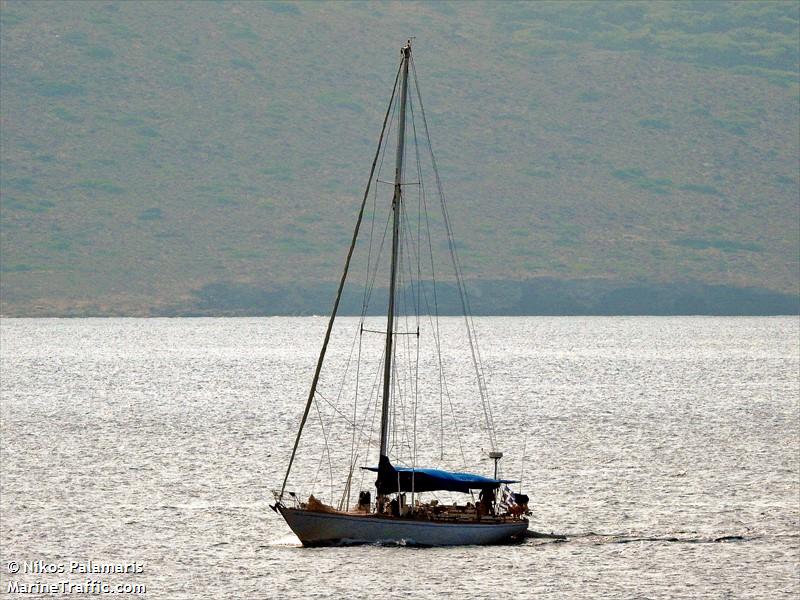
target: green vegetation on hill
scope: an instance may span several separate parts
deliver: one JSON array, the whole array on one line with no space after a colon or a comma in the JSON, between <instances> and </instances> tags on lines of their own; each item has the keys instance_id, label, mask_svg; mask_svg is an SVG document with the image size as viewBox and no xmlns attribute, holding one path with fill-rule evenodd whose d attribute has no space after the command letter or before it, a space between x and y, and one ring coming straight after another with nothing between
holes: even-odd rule
<instances>
[{"instance_id":1,"label":"green vegetation on hill","mask_svg":"<svg viewBox=\"0 0 800 600\"><path fill-rule=\"evenodd\" d=\"M415 35L415 59L463 262L486 311L549 311L547 302L563 302L564 312L614 312L615 290L650 289L680 306L736 312L718 290L744 290L742 312L752 312L752 298L778 298L776 306L795 306L800 268L800 48L800 4L793 2L555 2L461 3L39 2L7 1L0 3L0 288L4 315L326 312L346 249L396 67L398 50L408 35ZM515 300L492 298L492 289L508 291ZM588 302L594 288L608 303Z\"/></svg>"}]
</instances>

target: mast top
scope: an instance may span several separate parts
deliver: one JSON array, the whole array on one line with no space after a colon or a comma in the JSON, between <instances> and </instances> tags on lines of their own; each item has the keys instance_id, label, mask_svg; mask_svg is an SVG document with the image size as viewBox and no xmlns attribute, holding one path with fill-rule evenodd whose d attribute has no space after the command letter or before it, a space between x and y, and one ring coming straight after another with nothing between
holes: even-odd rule
<instances>
[{"instance_id":1,"label":"mast top","mask_svg":"<svg viewBox=\"0 0 800 600\"><path fill-rule=\"evenodd\" d=\"M401 52L402 56L406 57L410 56L411 52L411 47L412 41L414 38L412 37L407 40L407 44L401 48Z\"/></svg>"}]
</instances>

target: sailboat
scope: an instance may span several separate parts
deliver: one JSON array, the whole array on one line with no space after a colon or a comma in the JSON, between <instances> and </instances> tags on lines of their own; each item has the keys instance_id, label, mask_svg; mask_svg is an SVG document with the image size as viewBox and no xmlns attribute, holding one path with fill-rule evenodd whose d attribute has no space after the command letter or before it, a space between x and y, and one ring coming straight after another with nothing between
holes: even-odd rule
<instances>
[{"instance_id":1,"label":"sailboat","mask_svg":"<svg viewBox=\"0 0 800 600\"><path fill-rule=\"evenodd\" d=\"M480 545L510 542L524 537L528 526L528 497L509 488L518 481L498 477L498 464L504 453L497 450L493 434L488 457L494 461L494 476L426 467L415 464L416 452L412 453L410 465L403 465L391 456L396 449L392 426L397 426L396 406L401 377L397 363L398 339L403 335L420 336L420 326L404 331L399 328L398 310L403 297L398 280L406 270L402 264L404 243L400 237L408 228L405 206L408 186L422 184L417 149L418 181L405 181L404 160L406 156L407 112L412 111L413 134L416 140L413 99L409 91L409 67L413 72L417 95L417 112L421 111L438 190L441 196L445 228L458 284L459 297L466 316L469 311L469 305L453 243L438 172L433 154L409 40L401 49L401 58L371 171L320 352L304 412L280 490L274 491L275 501L271 508L280 514L304 546L313 546L356 543L393 543L429 546ZM388 258L389 280L385 330L377 331L365 327L366 301L357 336L370 332L384 337L382 356L375 378L375 412L380 406L380 432L376 464L361 465L361 473L376 473L374 501L370 490L360 490L357 503L350 504L350 494L358 455L351 451L345 488L338 506L324 503L312 493L305 501L295 492L287 491L287 485L303 431L312 408L320 398L331 404L319 391L320 377L372 184L374 179L392 186L391 207L384 234L391 228L391 252ZM394 182L381 181L375 175L387 131L387 122L393 124L396 113L396 144ZM471 318L466 318L467 332L481 400L488 425L492 426L477 343ZM467 501L446 503L437 497L441 494L460 494ZM355 443L359 418L355 414L350 422ZM416 283L417 300L422 296L424 281ZM417 250L423 246L421 228L418 223ZM382 370L382 395L378 382ZM439 350L442 342L437 336L436 346ZM325 427L321 431L328 446ZM338 415L344 413L334 406Z\"/></svg>"}]
</instances>

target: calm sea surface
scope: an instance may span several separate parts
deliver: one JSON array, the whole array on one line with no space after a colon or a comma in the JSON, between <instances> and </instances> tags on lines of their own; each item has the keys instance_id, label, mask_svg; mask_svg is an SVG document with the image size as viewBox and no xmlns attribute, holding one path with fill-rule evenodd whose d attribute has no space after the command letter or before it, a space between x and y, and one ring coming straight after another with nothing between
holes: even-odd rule
<instances>
[{"instance_id":1,"label":"calm sea surface","mask_svg":"<svg viewBox=\"0 0 800 600\"><path fill-rule=\"evenodd\" d=\"M268 508L272 490L280 487L324 332L323 318L1 320L0 594L17 584L98 581L146 586L145 598L464 598L603 597L797 598L800 591L800 336L798 318L679 318L476 318L505 476L519 477L532 502L531 530L566 535L566 541L531 538L517 545L426 549L392 545L302 549L281 518ZM472 398L470 361L444 357L453 409L441 410L437 385L424 383L421 394L432 398L430 410L419 408L419 456L436 466L457 467L457 454L447 449L461 440L471 470L491 474L479 425L450 433L445 412L481 423L482 410ZM289 487L305 495L317 479L324 501L335 500L342 473L331 474L324 449L327 437L333 458L350 451L346 428L321 430L313 413ZM325 396L336 404L337 381L351 349L353 319L343 319L339 344L331 350L331 377L322 381ZM96 564L138 563L142 573L88 575L70 570L91 560ZM65 567L65 573L24 573L25 561ZM445 318L441 329L455 332L462 321ZM320 414L333 414L323 402Z\"/></svg>"}]
</instances>

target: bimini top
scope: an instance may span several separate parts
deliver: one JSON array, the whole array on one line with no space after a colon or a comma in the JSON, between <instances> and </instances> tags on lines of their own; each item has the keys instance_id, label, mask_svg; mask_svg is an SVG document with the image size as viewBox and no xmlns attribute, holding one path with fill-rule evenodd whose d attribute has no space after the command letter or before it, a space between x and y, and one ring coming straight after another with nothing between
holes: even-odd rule
<instances>
[{"instance_id":1,"label":"bimini top","mask_svg":"<svg viewBox=\"0 0 800 600\"><path fill-rule=\"evenodd\" d=\"M415 492L438 491L450 491L466 493L474 489L492 489L497 488L502 484L516 483L518 481L503 479L494 479L475 474L458 472L451 472L437 469L423 468L394 467L386 456L381 456L378 467L361 467L379 474L375 485L379 494L386 494L398 492Z\"/></svg>"}]
</instances>

